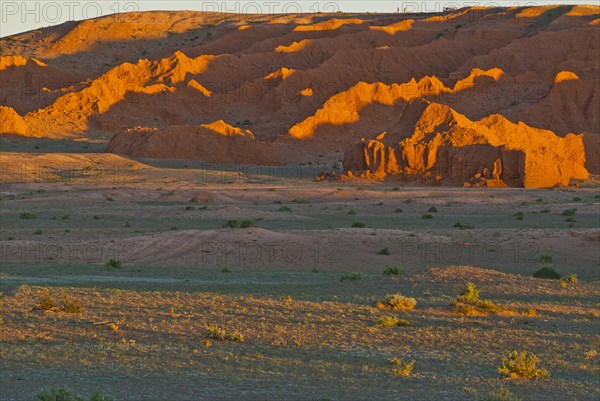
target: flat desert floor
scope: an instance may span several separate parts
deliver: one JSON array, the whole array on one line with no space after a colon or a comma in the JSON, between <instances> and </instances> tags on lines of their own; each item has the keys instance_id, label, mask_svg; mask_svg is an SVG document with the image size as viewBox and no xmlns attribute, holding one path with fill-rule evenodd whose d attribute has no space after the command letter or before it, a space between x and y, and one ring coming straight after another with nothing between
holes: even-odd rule
<instances>
[{"instance_id":1,"label":"flat desert floor","mask_svg":"<svg viewBox=\"0 0 600 401\"><path fill-rule=\"evenodd\" d=\"M407 187L389 182L354 180L315 182L316 165L269 168L211 165L180 161L138 163L112 155L43 155L4 153L0 216L2 317L0 397L4 401L33 400L40 389L65 386L82 395L96 390L116 400L478 400L504 387L523 400L597 400L600 396L600 366L599 203L597 183L546 190ZM549 379L504 378L497 370L511 351L526 351L539 356L538 366L550 372ZM453 303L468 282L474 284L489 307L461 314ZM386 294L398 294L416 299L414 309L394 309L385 305ZM565 277L576 273L578 281L532 278L533 272L551 266Z\"/></svg>"}]
</instances>

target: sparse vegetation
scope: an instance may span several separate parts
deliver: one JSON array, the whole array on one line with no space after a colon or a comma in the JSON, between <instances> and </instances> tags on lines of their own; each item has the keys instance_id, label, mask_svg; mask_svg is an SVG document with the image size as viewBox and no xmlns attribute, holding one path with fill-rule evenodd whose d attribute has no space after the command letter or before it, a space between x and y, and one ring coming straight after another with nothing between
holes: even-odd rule
<instances>
[{"instance_id":1,"label":"sparse vegetation","mask_svg":"<svg viewBox=\"0 0 600 401\"><path fill-rule=\"evenodd\" d=\"M111 269L118 269L122 268L122 262L111 258L105 263L105 267Z\"/></svg>"},{"instance_id":2,"label":"sparse vegetation","mask_svg":"<svg viewBox=\"0 0 600 401\"><path fill-rule=\"evenodd\" d=\"M228 220L223 224L223 228L237 228L238 224L238 221L236 220Z\"/></svg>"},{"instance_id":3,"label":"sparse vegetation","mask_svg":"<svg viewBox=\"0 0 600 401\"><path fill-rule=\"evenodd\" d=\"M551 263L553 259L552 256L546 254L542 254L540 257L540 261L544 263Z\"/></svg>"},{"instance_id":4,"label":"sparse vegetation","mask_svg":"<svg viewBox=\"0 0 600 401\"><path fill-rule=\"evenodd\" d=\"M388 361L392 364L392 374L395 376L410 376L413 370L415 362L414 360L410 361L406 361L402 359L397 358L393 358Z\"/></svg>"},{"instance_id":5,"label":"sparse vegetation","mask_svg":"<svg viewBox=\"0 0 600 401\"><path fill-rule=\"evenodd\" d=\"M252 220L244 220L240 222L240 228L250 228L254 226L255 224L256 223Z\"/></svg>"},{"instance_id":6,"label":"sparse vegetation","mask_svg":"<svg viewBox=\"0 0 600 401\"><path fill-rule=\"evenodd\" d=\"M223 341L244 342L245 339L243 334L237 331L233 330L228 330L220 326L214 325L210 325L205 327L205 335L207 338L216 340Z\"/></svg>"},{"instance_id":7,"label":"sparse vegetation","mask_svg":"<svg viewBox=\"0 0 600 401\"><path fill-rule=\"evenodd\" d=\"M421 219L425 220L428 219L433 219L433 215L429 214L423 214L421 217Z\"/></svg>"},{"instance_id":8,"label":"sparse vegetation","mask_svg":"<svg viewBox=\"0 0 600 401\"><path fill-rule=\"evenodd\" d=\"M398 317L394 316L385 315L380 317L379 317L376 322L377 325L386 327L399 326L410 326L413 324L409 321L404 319L399 319Z\"/></svg>"},{"instance_id":9,"label":"sparse vegetation","mask_svg":"<svg viewBox=\"0 0 600 401\"><path fill-rule=\"evenodd\" d=\"M80 314L84 313L85 309L81 305L78 299L71 297L66 294L61 295L62 306L61 304L61 310L66 313L73 314Z\"/></svg>"},{"instance_id":10,"label":"sparse vegetation","mask_svg":"<svg viewBox=\"0 0 600 401\"><path fill-rule=\"evenodd\" d=\"M382 255L390 255L391 253L388 247L385 247L381 249L377 252L377 254Z\"/></svg>"},{"instance_id":11,"label":"sparse vegetation","mask_svg":"<svg viewBox=\"0 0 600 401\"><path fill-rule=\"evenodd\" d=\"M292 209L286 206L283 206L278 209L279 212L292 212Z\"/></svg>"},{"instance_id":12,"label":"sparse vegetation","mask_svg":"<svg viewBox=\"0 0 600 401\"><path fill-rule=\"evenodd\" d=\"M578 278L577 274L571 274L567 276L560 279L561 287L565 288L569 286L569 285L573 286L578 284Z\"/></svg>"},{"instance_id":13,"label":"sparse vegetation","mask_svg":"<svg viewBox=\"0 0 600 401\"><path fill-rule=\"evenodd\" d=\"M364 228L366 226L365 223L361 222L353 222L351 226L353 228Z\"/></svg>"},{"instance_id":14,"label":"sparse vegetation","mask_svg":"<svg viewBox=\"0 0 600 401\"><path fill-rule=\"evenodd\" d=\"M454 312L461 315L470 316L483 314L484 315L492 313L509 312L515 312L512 308L496 304L489 300L484 300L480 299L480 292L473 283L467 283L457 298L453 303L454 308Z\"/></svg>"},{"instance_id":15,"label":"sparse vegetation","mask_svg":"<svg viewBox=\"0 0 600 401\"><path fill-rule=\"evenodd\" d=\"M37 397L37 401L111 401L112 399L95 391L87 398L83 396L74 394L73 392L66 387L59 388L55 388L45 389L38 392Z\"/></svg>"},{"instance_id":16,"label":"sparse vegetation","mask_svg":"<svg viewBox=\"0 0 600 401\"><path fill-rule=\"evenodd\" d=\"M438 211L436 207L435 206L431 206L427 211L430 213L437 213Z\"/></svg>"},{"instance_id":17,"label":"sparse vegetation","mask_svg":"<svg viewBox=\"0 0 600 401\"><path fill-rule=\"evenodd\" d=\"M397 267L393 266L388 266L384 269L383 273L385 276L400 275L402 272L402 270Z\"/></svg>"},{"instance_id":18,"label":"sparse vegetation","mask_svg":"<svg viewBox=\"0 0 600 401\"><path fill-rule=\"evenodd\" d=\"M575 208L571 208L564 210L562 213L563 216L575 216L576 214L577 209Z\"/></svg>"},{"instance_id":19,"label":"sparse vegetation","mask_svg":"<svg viewBox=\"0 0 600 401\"><path fill-rule=\"evenodd\" d=\"M49 293L50 292L46 292L40 296L38 302L37 307L42 310L47 311L49 311L57 308L59 306L58 305L54 299Z\"/></svg>"},{"instance_id":20,"label":"sparse vegetation","mask_svg":"<svg viewBox=\"0 0 600 401\"><path fill-rule=\"evenodd\" d=\"M521 399L515 396L506 388L495 390L488 394L488 395L478 399L478 401L521 401Z\"/></svg>"},{"instance_id":21,"label":"sparse vegetation","mask_svg":"<svg viewBox=\"0 0 600 401\"><path fill-rule=\"evenodd\" d=\"M340 281L356 281L363 280L364 278L364 274L359 272L353 272L351 273L347 273L340 276Z\"/></svg>"},{"instance_id":22,"label":"sparse vegetation","mask_svg":"<svg viewBox=\"0 0 600 401\"><path fill-rule=\"evenodd\" d=\"M514 215L514 217L518 220L523 220L524 216L524 213L522 212L516 212Z\"/></svg>"},{"instance_id":23,"label":"sparse vegetation","mask_svg":"<svg viewBox=\"0 0 600 401\"><path fill-rule=\"evenodd\" d=\"M475 227L470 224L466 223L467 224L460 223L462 222L458 222L453 225L453 228L457 228L462 230L467 229L472 229Z\"/></svg>"},{"instance_id":24,"label":"sparse vegetation","mask_svg":"<svg viewBox=\"0 0 600 401\"><path fill-rule=\"evenodd\" d=\"M537 367L538 362L538 358L535 354L524 351L521 352L513 351L505 358L503 358L501 365L498 370L499 373L508 378L523 378L527 379L538 378L545 378L549 377L549 372L545 369L541 369Z\"/></svg>"},{"instance_id":25,"label":"sparse vegetation","mask_svg":"<svg viewBox=\"0 0 600 401\"><path fill-rule=\"evenodd\" d=\"M36 219L37 217L38 216L34 213L30 212L23 212L19 215L20 219Z\"/></svg>"},{"instance_id":26,"label":"sparse vegetation","mask_svg":"<svg viewBox=\"0 0 600 401\"><path fill-rule=\"evenodd\" d=\"M412 309L416 306L417 302L415 298L405 297L398 293L394 294L389 294L385 296L383 301L377 302L376 307L380 308L403 309Z\"/></svg>"}]
</instances>

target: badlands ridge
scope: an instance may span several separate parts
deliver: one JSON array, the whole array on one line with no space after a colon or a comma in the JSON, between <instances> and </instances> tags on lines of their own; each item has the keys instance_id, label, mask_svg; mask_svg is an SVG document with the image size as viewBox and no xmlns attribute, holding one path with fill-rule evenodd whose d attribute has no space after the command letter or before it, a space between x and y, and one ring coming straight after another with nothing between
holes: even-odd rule
<instances>
[{"instance_id":1,"label":"badlands ridge","mask_svg":"<svg viewBox=\"0 0 600 401\"><path fill-rule=\"evenodd\" d=\"M587 179L589 174L600 174L600 58L600 6L551 6L527 8L465 8L443 14L321 14L277 16L255 15L241 19L238 15L194 12L154 12L130 13L65 24L0 39L0 132L6 139L27 141L36 138L77 141L83 139L110 138L105 151L138 158L174 158L249 164L328 163L342 162L345 175L443 185L549 187Z\"/></svg>"}]
</instances>

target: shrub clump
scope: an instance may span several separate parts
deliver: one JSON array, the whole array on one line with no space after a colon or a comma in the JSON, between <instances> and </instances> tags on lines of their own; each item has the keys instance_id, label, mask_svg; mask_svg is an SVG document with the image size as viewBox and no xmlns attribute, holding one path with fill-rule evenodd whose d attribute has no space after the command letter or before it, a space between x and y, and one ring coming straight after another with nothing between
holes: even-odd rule
<instances>
[{"instance_id":1,"label":"shrub clump","mask_svg":"<svg viewBox=\"0 0 600 401\"><path fill-rule=\"evenodd\" d=\"M377 302L376 307L381 309L385 308L398 309L412 309L416 306L417 302L415 298L405 297L398 293L394 294L389 294L385 296L383 301Z\"/></svg>"},{"instance_id":2,"label":"shrub clump","mask_svg":"<svg viewBox=\"0 0 600 401\"><path fill-rule=\"evenodd\" d=\"M387 247L380 249L377 253L377 254L382 255L390 255L391 253L388 247Z\"/></svg>"},{"instance_id":3,"label":"shrub clump","mask_svg":"<svg viewBox=\"0 0 600 401\"><path fill-rule=\"evenodd\" d=\"M242 342L245 340L244 335L236 331L229 331L224 328L220 326L213 325L205 326L205 334L207 338L221 341L225 341Z\"/></svg>"},{"instance_id":4,"label":"shrub clump","mask_svg":"<svg viewBox=\"0 0 600 401\"><path fill-rule=\"evenodd\" d=\"M38 301L37 307L41 310L47 311L54 310L58 307L57 303L56 302L52 296L47 292L46 292L42 295L41 295Z\"/></svg>"},{"instance_id":5,"label":"shrub clump","mask_svg":"<svg viewBox=\"0 0 600 401\"><path fill-rule=\"evenodd\" d=\"M414 360L408 361L401 359L397 358L393 358L388 361L392 364L392 374L395 376L410 376L413 370L415 362Z\"/></svg>"},{"instance_id":6,"label":"shrub clump","mask_svg":"<svg viewBox=\"0 0 600 401\"><path fill-rule=\"evenodd\" d=\"M569 285L577 285L578 283L578 279L577 274L572 274L565 277L561 278L560 283L562 288L566 288Z\"/></svg>"},{"instance_id":7,"label":"shrub clump","mask_svg":"<svg viewBox=\"0 0 600 401\"><path fill-rule=\"evenodd\" d=\"M356 281L363 280L364 278L364 274L359 272L353 272L348 274L344 274L340 277L340 281Z\"/></svg>"},{"instance_id":8,"label":"shrub clump","mask_svg":"<svg viewBox=\"0 0 600 401\"><path fill-rule=\"evenodd\" d=\"M237 220L228 220L223 224L223 228L237 228L238 224Z\"/></svg>"},{"instance_id":9,"label":"shrub clump","mask_svg":"<svg viewBox=\"0 0 600 401\"><path fill-rule=\"evenodd\" d=\"M240 228L249 228L253 227L255 223L254 222L253 220L243 220L240 224Z\"/></svg>"},{"instance_id":10,"label":"shrub clump","mask_svg":"<svg viewBox=\"0 0 600 401\"><path fill-rule=\"evenodd\" d=\"M61 298L62 302L62 308L61 308L63 312L73 314L80 314L84 313L85 309L83 308L78 300L69 296L65 294L63 294Z\"/></svg>"},{"instance_id":11,"label":"shrub clump","mask_svg":"<svg viewBox=\"0 0 600 401\"><path fill-rule=\"evenodd\" d=\"M499 305L489 300L480 299L480 292L473 283L467 283L455 301L453 300L454 312L461 315L470 316L482 314L505 312L514 312L514 309L508 307Z\"/></svg>"},{"instance_id":12,"label":"shrub clump","mask_svg":"<svg viewBox=\"0 0 600 401\"><path fill-rule=\"evenodd\" d=\"M404 319L399 319L398 317L394 316L389 316L386 315L379 317L376 322L376 324L382 326L386 327L399 326L410 326L413 324L409 321Z\"/></svg>"},{"instance_id":13,"label":"shrub clump","mask_svg":"<svg viewBox=\"0 0 600 401\"><path fill-rule=\"evenodd\" d=\"M393 266L386 266L386 267L383 272L384 275L389 276L396 275L400 275L402 272L402 270L397 267Z\"/></svg>"},{"instance_id":14,"label":"shrub clump","mask_svg":"<svg viewBox=\"0 0 600 401\"><path fill-rule=\"evenodd\" d=\"M458 222L453 225L453 228L462 229L460 230L468 229L472 229L475 227L470 224L466 223L464 224L460 222Z\"/></svg>"},{"instance_id":15,"label":"shrub clump","mask_svg":"<svg viewBox=\"0 0 600 401\"><path fill-rule=\"evenodd\" d=\"M498 369L499 373L508 378L524 378L528 379L535 378L545 378L549 377L549 372L545 369L541 369L537 367L539 361L537 356L535 354L524 351L521 352L513 351L505 358L503 358L501 365Z\"/></svg>"},{"instance_id":16,"label":"shrub clump","mask_svg":"<svg viewBox=\"0 0 600 401\"><path fill-rule=\"evenodd\" d=\"M366 226L365 223L361 222L353 222L351 227L354 228L364 228Z\"/></svg>"},{"instance_id":17,"label":"shrub clump","mask_svg":"<svg viewBox=\"0 0 600 401\"><path fill-rule=\"evenodd\" d=\"M38 216L34 213L30 212L24 212L19 215L20 219L36 219L37 217Z\"/></svg>"},{"instance_id":18,"label":"shrub clump","mask_svg":"<svg viewBox=\"0 0 600 401\"><path fill-rule=\"evenodd\" d=\"M99 392L95 391L87 398L83 396L74 394L66 387L59 388L53 388L40 391L37 395L37 400L42 401L111 401L112 399L107 396L101 395Z\"/></svg>"},{"instance_id":19,"label":"shrub clump","mask_svg":"<svg viewBox=\"0 0 600 401\"><path fill-rule=\"evenodd\" d=\"M105 267L111 269L118 269L122 268L122 262L111 258L112 259L108 260L105 264Z\"/></svg>"},{"instance_id":20,"label":"shrub clump","mask_svg":"<svg viewBox=\"0 0 600 401\"><path fill-rule=\"evenodd\" d=\"M494 391L483 397L478 399L478 401L521 401L521 399L513 395L508 389L503 388Z\"/></svg>"}]
</instances>

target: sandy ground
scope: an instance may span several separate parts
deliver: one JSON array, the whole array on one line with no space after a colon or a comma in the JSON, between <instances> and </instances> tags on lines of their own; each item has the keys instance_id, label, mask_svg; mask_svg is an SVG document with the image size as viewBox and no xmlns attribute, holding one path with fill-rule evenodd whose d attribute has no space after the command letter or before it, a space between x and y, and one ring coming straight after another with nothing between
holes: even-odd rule
<instances>
[{"instance_id":1,"label":"sandy ground","mask_svg":"<svg viewBox=\"0 0 600 401\"><path fill-rule=\"evenodd\" d=\"M178 161L141 163L106 154L62 155L5 154L1 195L2 304L1 393L2 400L32 400L38 389L65 385L83 394L96 389L119 400L183 400L279 399L318 400L473 400L503 386L524 400L593 400L599 397L599 331L599 195L594 181L582 186L545 190L409 187L372 181L314 182L310 165L264 170ZM497 371L503 356L514 349L534 352L552 375L548 380L501 379ZM451 304L469 280L481 289L483 298L514 309L509 313L466 317L454 313ZM63 292L78 300L86 311L81 314L36 310L39 298L47 290L58 302ZM413 311L379 310L373 305L386 294L398 292L418 299ZM213 323L245 335L242 343L206 339L204 327ZM561 286L558 280L533 279L530 275L543 266L553 266L561 275L578 274L579 283ZM415 360L414 371L409 377L394 377L388 358ZM410 320L412 327L381 327L375 323L384 314ZM228 220L253 221L250 228L222 228ZM123 262L120 269L104 267L110 258ZM381 274L389 266L400 269L398 277ZM33 213L35 218L23 219L21 213ZM342 279L357 271L356 279ZM562 214L576 208L572 216Z\"/></svg>"}]
</instances>

